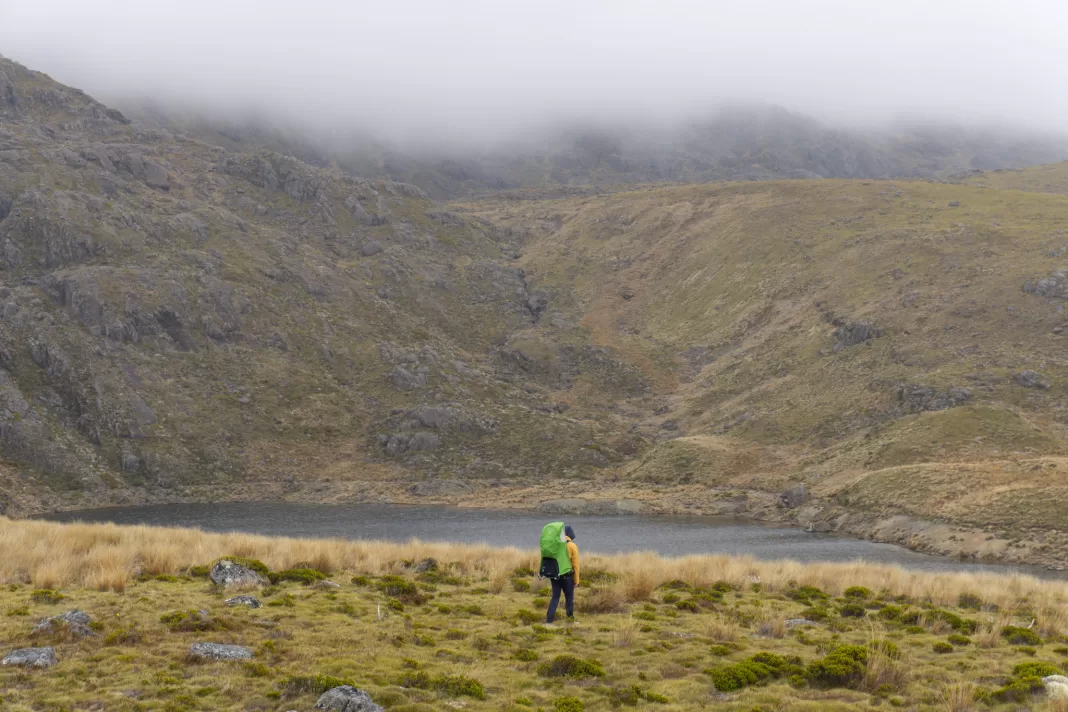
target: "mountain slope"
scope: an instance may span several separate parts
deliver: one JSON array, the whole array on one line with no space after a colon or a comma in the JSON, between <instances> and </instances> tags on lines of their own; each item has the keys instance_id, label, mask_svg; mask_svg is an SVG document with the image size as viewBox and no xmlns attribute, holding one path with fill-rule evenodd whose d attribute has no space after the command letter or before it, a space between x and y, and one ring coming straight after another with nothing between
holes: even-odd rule
<instances>
[{"instance_id":1,"label":"mountain slope","mask_svg":"<svg viewBox=\"0 0 1068 712\"><path fill-rule=\"evenodd\" d=\"M546 202L486 201L468 207L481 218L508 225L527 242L522 262L536 287L570 297L557 301L567 318L588 327L593 342L622 354L658 389L642 403L632 402L635 431L657 445L621 470L636 487L689 482L730 493L747 489L772 491L803 481L824 503L795 513L803 521L823 522L838 517L842 503L882 515L901 514L977 524L1006 520L981 509L995 501L1002 512L1016 511L1015 525L1054 521L1024 503L1043 500L1058 512L1068 484L1068 411L1064 403L1068 322L1063 261L1047 247L1068 219L1068 201L1061 197L926 183L804 181L667 188ZM968 512L937 507L956 479L975 503ZM554 342L552 330L544 321L521 338L520 348ZM1041 477L1009 475L1034 469Z\"/></svg>"},{"instance_id":2,"label":"mountain slope","mask_svg":"<svg viewBox=\"0 0 1068 712\"><path fill-rule=\"evenodd\" d=\"M1060 195L941 183L830 180L754 182L615 190L580 187L547 201L540 186L442 206L411 184L361 178L237 141L228 149L127 117L18 64L0 60L0 505L15 513L118 502L244 499L443 501L481 505L742 513L898 541L922 548L1056 564L1068 553L1061 506L1068 483L1068 411L1065 407L1068 269L1061 250L1068 200Z\"/></svg>"}]
</instances>

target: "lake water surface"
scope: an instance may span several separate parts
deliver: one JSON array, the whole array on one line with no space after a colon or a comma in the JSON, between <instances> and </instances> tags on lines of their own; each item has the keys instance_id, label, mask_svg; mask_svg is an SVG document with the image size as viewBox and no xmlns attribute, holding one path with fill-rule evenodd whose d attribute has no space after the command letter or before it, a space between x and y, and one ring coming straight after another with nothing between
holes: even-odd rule
<instances>
[{"instance_id":1,"label":"lake water surface","mask_svg":"<svg viewBox=\"0 0 1068 712\"><path fill-rule=\"evenodd\" d=\"M55 521L81 521L197 528L217 532L239 531L291 537L334 537L366 539L445 541L536 548L541 527L548 521L563 519L576 528L577 541L584 551L603 553L654 551L667 556L710 553L746 554L763 559L792 559L805 562L863 560L875 563L895 564L914 569L1006 572L1015 570L1045 577L1065 578L1065 574L1032 567L969 563L945 557L928 556L899 547L831 534L808 533L797 528L728 517L659 516L557 516L527 511L374 504L332 505L276 503L219 503L136 506L57 513L43 517Z\"/></svg>"}]
</instances>

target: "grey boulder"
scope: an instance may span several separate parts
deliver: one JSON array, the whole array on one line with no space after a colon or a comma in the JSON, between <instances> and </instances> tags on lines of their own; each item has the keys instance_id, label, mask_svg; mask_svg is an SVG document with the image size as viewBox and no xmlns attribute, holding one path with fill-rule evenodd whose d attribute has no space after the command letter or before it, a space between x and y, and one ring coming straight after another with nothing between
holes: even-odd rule
<instances>
[{"instance_id":1,"label":"grey boulder","mask_svg":"<svg viewBox=\"0 0 1068 712\"><path fill-rule=\"evenodd\" d=\"M793 509L801 506L807 501L808 495L806 486L802 484L787 489L780 493L779 500L779 506L788 509Z\"/></svg>"},{"instance_id":2,"label":"grey boulder","mask_svg":"<svg viewBox=\"0 0 1068 712\"><path fill-rule=\"evenodd\" d=\"M98 635L89 627L92 621L89 615L79 610L72 610L57 616L43 619L33 628L32 635L47 635L56 633L63 629L78 637L92 637Z\"/></svg>"},{"instance_id":3,"label":"grey boulder","mask_svg":"<svg viewBox=\"0 0 1068 712\"><path fill-rule=\"evenodd\" d=\"M209 575L210 580L215 584L224 588L235 587L251 587L263 585L267 582L260 574L244 566L228 560L221 560L212 567Z\"/></svg>"},{"instance_id":4,"label":"grey boulder","mask_svg":"<svg viewBox=\"0 0 1068 712\"><path fill-rule=\"evenodd\" d=\"M195 643L190 647L189 656L192 658L204 660L248 660L253 657L253 653L251 649L242 646L228 645L213 643Z\"/></svg>"},{"instance_id":5,"label":"grey boulder","mask_svg":"<svg viewBox=\"0 0 1068 712\"><path fill-rule=\"evenodd\" d=\"M384 712L383 708L374 702L366 692L351 686L346 685L333 688L324 693L320 697L313 708L320 710L329 710L335 712Z\"/></svg>"},{"instance_id":6,"label":"grey boulder","mask_svg":"<svg viewBox=\"0 0 1068 712\"><path fill-rule=\"evenodd\" d=\"M28 648L18 649L13 651L0 660L0 665L9 666L43 668L50 668L58 663L53 647L43 647L41 648Z\"/></svg>"},{"instance_id":7,"label":"grey boulder","mask_svg":"<svg viewBox=\"0 0 1068 712\"><path fill-rule=\"evenodd\" d=\"M1025 370L1015 375L1015 380L1018 385L1027 388L1036 388L1045 390L1050 388L1050 383L1038 372L1031 370Z\"/></svg>"}]
</instances>

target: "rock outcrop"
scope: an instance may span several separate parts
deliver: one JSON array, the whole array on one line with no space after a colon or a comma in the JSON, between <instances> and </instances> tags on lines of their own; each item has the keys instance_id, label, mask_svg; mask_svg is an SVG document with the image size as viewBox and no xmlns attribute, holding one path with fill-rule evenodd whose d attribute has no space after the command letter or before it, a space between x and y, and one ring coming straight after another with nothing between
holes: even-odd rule
<instances>
[{"instance_id":1,"label":"rock outcrop","mask_svg":"<svg viewBox=\"0 0 1068 712\"><path fill-rule=\"evenodd\" d=\"M216 585L225 588L249 588L263 585L267 583L262 575L240 564L227 560L219 560L212 568L209 573L210 580Z\"/></svg>"},{"instance_id":2,"label":"rock outcrop","mask_svg":"<svg viewBox=\"0 0 1068 712\"><path fill-rule=\"evenodd\" d=\"M315 705L316 710L328 710L332 712L384 712L384 708L373 702L372 698L365 691L346 685L333 688L327 691L320 696Z\"/></svg>"},{"instance_id":3,"label":"rock outcrop","mask_svg":"<svg viewBox=\"0 0 1068 712\"><path fill-rule=\"evenodd\" d=\"M206 642L202 643L196 643L191 646L188 654L190 658L200 660L239 661L252 659L253 651L246 647Z\"/></svg>"},{"instance_id":4,"label":"rock outcrop","mask_svg":"<svg viewBox=\"0 0 1068 712\"><path fill-rule=\"evenodd\" d=\"M50 647L42 647L40 648L25 648L12 651L0 660L0 665L5 666L40 668L50 668L58 663L54 648Z\"/></svg>"}]
</instances>

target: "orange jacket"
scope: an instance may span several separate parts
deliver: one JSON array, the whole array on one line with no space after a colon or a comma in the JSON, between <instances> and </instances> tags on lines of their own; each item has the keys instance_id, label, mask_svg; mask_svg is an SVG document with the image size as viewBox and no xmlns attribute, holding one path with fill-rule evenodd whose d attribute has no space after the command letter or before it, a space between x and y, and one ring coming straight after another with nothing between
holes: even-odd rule
<instances>
[{"instance_id":1,"label":"orange jacket","mask_svg":"<svg viewBox=\"0 0 1068 712\"><path fill-rule=\"evenodd\" d=\"M574 583L577 587L580 583L580 568L579 551L577 545L572 541L570 537L567 537L567 542L566 544L567 552L573 571Z\"/></svg>"}]
</instances>

